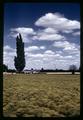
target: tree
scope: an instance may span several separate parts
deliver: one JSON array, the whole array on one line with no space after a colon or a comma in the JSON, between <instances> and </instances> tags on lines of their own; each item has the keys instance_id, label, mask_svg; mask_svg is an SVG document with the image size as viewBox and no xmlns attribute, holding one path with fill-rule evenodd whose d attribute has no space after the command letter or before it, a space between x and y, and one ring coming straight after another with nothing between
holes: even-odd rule
<instances>
[{"instance_id":1,"label":"tree","mask_svg":"<svg viewBox=\"0 0 83 120\"><path fill-rule=\"evenodd\" d=\"M31 69L31 73L33 74L33 70L34 71L32 67Z\"/></svg>"},{"instance_id":2,"label":"tree","mask_svg":"<svg viewBox=\"0 0 83 120\"><path fill-rule=\"evenodd\" d=\"M23 70L25 66L25 61L24 48L24 42L22 42L22 38L20 33L18 37L17 35L16 42L16 49L17 57L15 56L14 60L14 64L17 71L19 72L23 71Z\"/></svg>"},{"instance_id":3,"label":"tree","mask_svg":"<svg viewBox=\"0 0 83 120\"><path fill-rule=\"evenodd\" d=\"M44 68L40 68L42 69L39 71L44 72Z\"/></svg>"},{"instance_id":4,"label":"tree","mask_svg":"<svg viewBox=\"0 0 83 120\"><path fill-rule=\"evenodd\" d=\"M3 66L3 72L7 72L8 70L8 65L7 67L4 63Z\"/></svg>"},{"instance_id":5,"label":"tree","mask_svg":"<svg viewBox=\"0 0 83 120\"><path fill-rule=\"evenodd\" d=\"M72 75L73 73L74 75L77 68L76 65L70 65L69 68L70 71L72 71Z\"/></svg>"}]
</instances>

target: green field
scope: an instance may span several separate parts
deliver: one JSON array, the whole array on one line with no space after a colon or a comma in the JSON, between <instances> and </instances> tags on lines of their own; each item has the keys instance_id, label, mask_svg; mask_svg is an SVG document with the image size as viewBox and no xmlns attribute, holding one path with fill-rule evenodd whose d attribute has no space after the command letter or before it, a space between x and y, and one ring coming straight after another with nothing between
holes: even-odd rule
<instances>
[{"instance_id":1,"label":"green field","mask_svg":"<svg viewBox=\"0 0 83 120\"><path fill-rule=\"evenodd\" d=\"M80 115L80 75L57 75L35 74L18 74L14 75L4 75L3 80L3 113L4 117L44 117L61 117L76 116Z\"/></svg>"}]
</instances>

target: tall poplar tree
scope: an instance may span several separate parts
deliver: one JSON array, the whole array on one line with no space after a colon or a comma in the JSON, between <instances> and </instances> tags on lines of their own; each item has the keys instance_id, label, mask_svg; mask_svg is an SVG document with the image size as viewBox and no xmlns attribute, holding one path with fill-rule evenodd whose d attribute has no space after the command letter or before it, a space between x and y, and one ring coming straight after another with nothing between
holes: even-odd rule
<instances>
[{"instance_id":1,"label":"tall poplar tree","mask_svg":"<svg viewBox=\"0 0 83 120\"><path fill-rule=\"evenodd\" d=\"M21 34L19 34L16 39L16 50L17 56L15 56L14 60L14 64L17 71L19 72L23 71L23 70L25 66L25 61L24 48L24 41L23 43Z\"/></svg>"}]
</instances>

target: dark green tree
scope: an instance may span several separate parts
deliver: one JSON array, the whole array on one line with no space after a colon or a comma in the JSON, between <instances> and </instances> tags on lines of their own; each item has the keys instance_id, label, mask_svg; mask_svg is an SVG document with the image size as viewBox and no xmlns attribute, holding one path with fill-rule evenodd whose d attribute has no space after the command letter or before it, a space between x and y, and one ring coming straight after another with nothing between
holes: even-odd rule
<instances>
[{"instance_id":1,"label":"dark green tree","mask_svg":"<svg viewBox=\"0 0 83 120\"><path fill-rule=\"evenodd\" d=\"M44 68L41 68L40 72L44 72Z\"/></svg>"},{"instance_id":2,"label":"dark green tree","mask_svg":"<svg viewBox=\"0 0 83 120\"><path fill-rule=\"evenodd\" d=\"M22 72L25 66L25 61L24 48L24 42L22 40L21 34L19 34L16 39L16 50L17 56L15 56L14 60L14 64L16 69L18 72Z\"/></svg>"},{"instance_id":3,"label":"dark green tree","mask_svg":"<svg viewBox=\"0 0 83 120\"><path fill-rule=\"evenodd\" d=\"M4 63L3 66L3 72L7 72L8 70L8 65L7 67Z\"/></svg>"},{"instance_id":4,"label":"dark green tree","mask_svg":"<svg viewBox=\"0 0 83 120\"><path fill-rule=\"evenodd\" d=\"M76 65L71 65L70 64L69 69L72 73L74 76L76 69L77 71L77 69Z\"/></svg>"}]
</instances>

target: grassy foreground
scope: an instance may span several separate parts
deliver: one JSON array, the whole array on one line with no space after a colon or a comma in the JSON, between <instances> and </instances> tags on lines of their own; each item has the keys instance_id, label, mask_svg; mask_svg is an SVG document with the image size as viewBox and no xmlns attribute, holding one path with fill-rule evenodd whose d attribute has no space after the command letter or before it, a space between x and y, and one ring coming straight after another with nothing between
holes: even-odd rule
<instances>
[{"instance_id":1,"label":"grassy foreground","mask_svg":"<svg viewBox=\"0 0 83 120\"><path fill-rule=\"evenodd\" d=\"M80 75L55 75L37 74L18 74L14 75L4 75L3 80L3 113L4 117L44 117L63 117L76 116L80 115Z\"/></svg>"}]
</instances>

